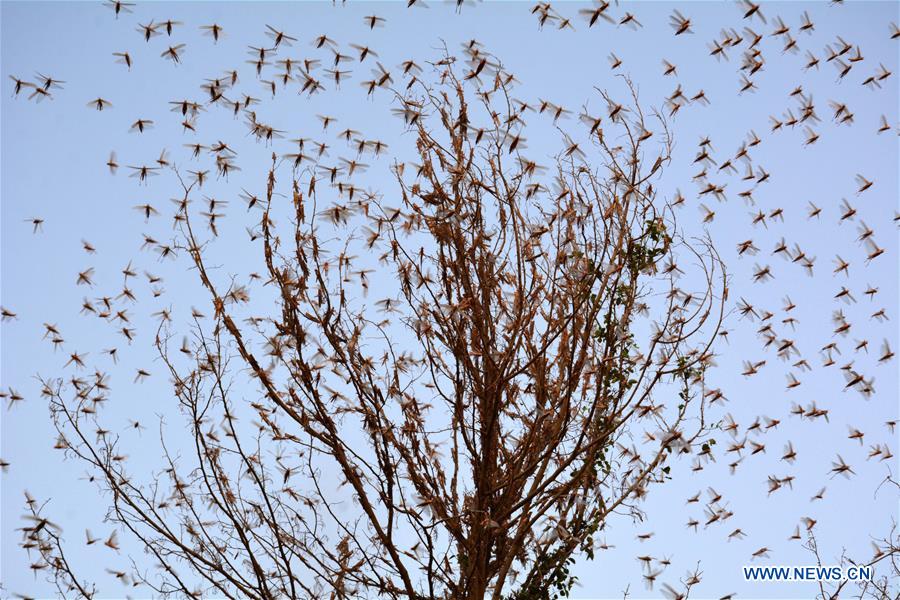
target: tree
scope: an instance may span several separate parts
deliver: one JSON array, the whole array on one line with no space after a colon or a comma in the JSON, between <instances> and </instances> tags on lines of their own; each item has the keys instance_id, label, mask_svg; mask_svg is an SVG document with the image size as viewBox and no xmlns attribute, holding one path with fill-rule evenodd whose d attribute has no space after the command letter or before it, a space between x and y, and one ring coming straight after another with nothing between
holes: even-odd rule
<instances>
[{"instance_id":1,"label":"tree","mask_svg":"<svg viewBox=\"0 0 900 600\"><path fill-rule=\"evenodd\" d=\"M678 455L704 460L710 455L703 383L728 293L723 265L708 240L683 240L672 213L654 186L669 161L672 141L664 116L644 113L634 86L625 105L601 90L608 116L581 115L586 128L579 142L567 134L550 172L524 156L527 105L510 97L511 76L500 67L485 86L475 71L460 77L451 55L435 63L432 84L419 80L397 96L395 111L415 138L416 163L394 162L399 207L328 174L272 153L258 233L268 293L252 301L246 287L210 268L216 210L199 211L199 185L182 180L179 247L210 298L211 326L197 317L189 341L163 313L155 342L185 421L191 456L166 449L159 469L144 480L128 468L120 441L101 427L102 402L109 394L104 377L42 380L63 450L90 466L111 504L109 519L141 542L158 564L121 574L161 595L215 595L252 598L378 595L394 598L547 598L567 595L575 580L568 569L578 554L593 556L608 518L615 512L640 513L640 501L655 483L664 482ZM36 526L28 531L62 591L95 592L67 563L58 531ZM249 127L265 147L276 131L248 112ZM321 210L326 182L338 191L341 200ZM380 255L372 270L358 267L355 253ZM366 292L377 281L381 298L371 304ZM205 240L198 224L206 217L213 237ZM35 503L29 503L38 524L43 518ZM216 166L232 164L223 150Z\"/></svg>"}]
</instances>

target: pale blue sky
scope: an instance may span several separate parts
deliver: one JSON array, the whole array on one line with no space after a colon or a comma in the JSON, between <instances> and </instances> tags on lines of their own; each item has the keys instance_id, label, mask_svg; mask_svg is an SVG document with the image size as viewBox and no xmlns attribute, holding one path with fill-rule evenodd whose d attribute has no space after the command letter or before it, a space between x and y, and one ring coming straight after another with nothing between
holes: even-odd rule
<instances>
[{"instance_id":1,"label":"pale blue sky","mask_svg":"<svg viewBox=\"0 0 900 600\"><path fill-rule=\"evenodd\" d=\"M392 70L404 59L433 60L443 40L453 52L467 39L476 38L522 81L514 96L533 102L543 97L577 112L585 101L598 112L605 110L592 86L619 88L606 57L614 50L647 104L660 105L679 83L690 97L702 88L712 104L685 106L673 120L677 158L658 188L669 198L678 187L687 198L679 219L688 232L699 233L700 202L716 210L708 227L730 269L732 303L743 297L775 314L776 331L794 339L815 370L803 374L761 348L754 323L730 318L730 345L723 346L710 383L730 399L716 414L730 413L745 427L759 415L782 419L779 428L758 436L768 451L746 459L733 477L728 472L729 454L697 474L684 467L669 485L653 489L644 506L649 521L634 526L626 517L610 520L606 540L617 547L577 566L576 598L616 598L630 584L631 597L657 597L643 587L637 555L672 556L672 565L659 580L674 584L699 562L705 577L691 597L809 598L816 590L801 584L748 584L739 571L744 564L809 564L812 558L788 537L803 516L816 518L820 548L827 563L842 551L870 557L869 537L884 535L897 514L898 496L885 487L873 501L873 490L897 461L866 461L871 444L898 445L883 423L898 416L898 361L876 365L882 338L898 348L898 238L893 220L898 200L898 40L890 40L890 22L899 20L897 2L808 3L791 1L764 5L768 23L743 21L739 6L731 2L680 2L677 7L694 21L695 34L675 37L668 25L672 3L640 2L609 9L616 17L630 10L645 27L637 31L600 22L590 30L577 12L585 3L559 2L555 9L572 19L577 31L539 30L527 2L477 3L457 14L444 2L407 10L404 3L142 3L118 19L99 2L2 2L2 297L2 305L20 315L2 329L2 387L20 391L28 399L2 416L2 457L12 465L2 477L2 581L7 591L43 596L52 591L28 571L29 558L17 547L23 488L49 503L50 514L64 527L68 557L98 583L104 598L126 594L102 568L125 567L125 537L122 554L83 549L84 524L99 536L111 529L97 522L105 507L75 461L61 462L33 374L60 374L70 351L90 352L89 363L108 368L100 349L125 341L110 328L78 316L82 298L117 289L128 261L164 277L167 294L154 305L145 280L134 284L144 300L131 310L139 336L130 355L111 371L114 393L105 415L113 424L136 418L151 425L139 441L149 448L155 441L154 414L173 415L166 377L147 346L154 328L150 313L169 305L185 320L191 306L206 307L182 261L163 263L140 249L141 233L172 239L169 198L177 193L172 176L162 175L143 188L122 169L112 178L104 165L113 148L123 165L151 163L166 146L176 164L195 169L181 144L194 141L165 103L184 97L201 100L199 80L241 68L239 90L264 99L268 94L246 63L246 46L269 43L263 32L267 22L299 38L291 57L321 56L309 42L325 32L348 54L350 42L371 46ZM389 197L397 188L387 169L392 156L411 161L401 121L388 117L388 95L367 99L360 85L375 64L358 66L342 90L305 98L292 90L259 108L260 119L289 132L291 137L322 135L316 113L338 116L335 132L349 126L390 144L389 157L374 161L365 181ZM221 229L221 239L240 240L214 250L224 273L262 271L242 232L248 221L238 194L241 187L261 194L268 152L246 136L246 127L220 110L203 113L201 143L223 139L239 150L240 173L203 187L206 194L230 201ZM728 182L728 202L698 198L693 159L699 139L710 136L718 162L732 156L752 128L763 140L752 156L772 177L753 194L759 207L748 207L736 194L748 185L739 176L710 175L711 181ZM818 349L831 341L832 296L846 284L859 302L841 307L854 325L837 365L850 361L875 382L876 394L867 400L844 388L838 367L822 368ZM747 24L764 34L765 69L753 78L759 90L738 95L740 51L718 62L706 47L725 27L740 30ZM798 105L789 93L800 84L813 97L821 123L814 126L821 140L805 148L803 127L771 134L768 119ZM694 533L684 526L689 517L702 518L702 510L684 500L711 484L736 514L727 524ZM12 97L11 75L32 80L36 71L67 81L51 100L38 103ZM181 65L159 57L170 43L164 34L144 43L136 24L169 19L183 21L170 42L187 44ZM840 35L865 56L842 82L823 50ZM782 236L817 258L815 276L770 253ZM547 127L528 137L528 156L546 164L558 147L558 135ZM866 265L865 248L856 242L860 218L873 228L885 255ZM791 26L801 52L783 53L781 39L770 36L777 15ZM829 410L829 422L790 417L791 404L814 402ZM767 496L766 476L795 474L794 488ZM42 322L57 323L67 344L56 353L43 337ZM858 472L851 480L827 477L837 452ZM752 227L749 213L784 208L785 220ZM846 103L855 115L852 126L835 124L829 100ZM798 304L796 332L780 322L785 294ZM881 63L894 74L873 91L860 85ZM94 290L74 285L77 272L94 266L99 284ZM755 263L771 265L776 279L764 284L750 283ZM215 46L197 27L216 21L227 35ZM742 361L766 359L769 364L754 378L741 377ZM752 237L760 255L738 259L734 244ZM152 202L164 214L146 223L132 206ZM141 136L127 130L138 117L156 120L156 128ZM841 198L858 208L857 219L839 224ZM149 367L157 375L142 385L131 385L135 367ZM778 459L789 438L800 456L792 467ZM831 274L836 253L851 262L849 276ZM368 30L362 16L375 13L387 18L387 27ZM133 447L131 463L148 469L159 464ZM115 62L112 53L127 50L135 57L132 71ZM100 95L114 106L101 114L84 105ZM803 71L807 49L823 60L819 70ZM796 31L805 10L816 24L812 35ZM872 189L857 197L856 173L876 182ZM763 545L772 549L769 560L750 563L750 554ZM866 432L864 445L847 439L848 424ZM328 131L332 160L348 155ZM823 208L820 220L806 220L808 200ZM678 77L663 77L661 59L678 65ZM784 390L788 371L803 381L799 389ZM892 320L880 324L868 316L882 306ZM34 234L26 219L44 217L43 233ZM852 351L856 339L869 339L869 354ZM882 113L896 130L876 135ZM99 249L95 257L81 251L82 237ZM737 526L749 534L744 540L725 540ZM871 302L861 293L871 284L880 288ZM822 502L808 500L825 484L829 488ZM637 543L635 533L656 532L649 542ZM293 151L285 140L272 145L276 152Z\"/></svg>"}]
</instances>

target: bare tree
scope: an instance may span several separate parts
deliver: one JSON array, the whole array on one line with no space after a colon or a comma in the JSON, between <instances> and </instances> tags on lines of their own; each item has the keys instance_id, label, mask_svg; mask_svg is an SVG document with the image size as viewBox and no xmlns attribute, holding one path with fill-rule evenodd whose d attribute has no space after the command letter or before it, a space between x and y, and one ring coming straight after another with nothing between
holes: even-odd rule
<instances>
[{"instance_id":1,"label":"bare tree","mask_svg":"<svg viewBox=\"0 0 900 600\"><path fill-rule=\"evenodd\" d=\"M850 555L843 547L836 561L832 560L824 564L839 566L845 575L849 569L870 568L873 573L877 565L882 565L882 574L869 578L861 577L855 580L848 577L838 582L818 582L819 593L816 597L822 600L835 600L843 594L862 599L869 598L876 600L895 598L900 594L900 533L893 518L888 534L878 538L873 537L870 541L872 552L871 557L866 558ZM803 547L814 557L817 566L823 567L822 553L814 529L815 522L807 521L807 538ZM888 474L874 492L875 498L884 484L892 491L900 488L900 484L894 478L889 469Z\"/></svg>"},{"instance_id":2,"label":"bare tree","mask_svg":"<svg viewBox=\"0 0 900 600\"><path fill-rule=\"evenodd\" d=\"M211 595L242 598L383 596L394 598L548 598L567 593L575 581L569 569L578 554L592 556L613 513L641 515L640 503L654 483L664 482L677 456L702 461L710 456L703 384L728 292L723 266L709 241L684 239L656 184L668 163L673 143L663 115L645 113L629 80L627 102L600 91L609 110L601 119L582 114L585 127L579 140L566 135L550 170L524 157L527 106L509 96L510 77L500 68L475 95L448 56L435 64L432 85L419 81L397 96L395 111L415 138L415 162L394 162L399 206L342 181L356 166L327 175L273 154L258 232L266 287L251 301L248 288L214 268L215 218L196 210L197 184L185 182L176 220L183 234L180 248L207 292L214 313L211 323L196 317L189 339L163 314L155 341L187 428L159 423L164 462L148 477L129 469L121 441L99 424L107 388L104 377L42 380L64 451L89 465L111 503L108 519L142 543L157 565L137 564L120 578L163 595ZM94 594L65 561L57 531L44 527L25 536L41 542L45 565L62 589ZM250 130L267 143L275 131L250 115ZM337 188L341 200L324 208L322 186ZM166 449L172 433L185 435L176 452ZM200 224L205 215L214 236L206 240ZM354 253L379 255L365 264Z\"/></svg>"}]
</instances>

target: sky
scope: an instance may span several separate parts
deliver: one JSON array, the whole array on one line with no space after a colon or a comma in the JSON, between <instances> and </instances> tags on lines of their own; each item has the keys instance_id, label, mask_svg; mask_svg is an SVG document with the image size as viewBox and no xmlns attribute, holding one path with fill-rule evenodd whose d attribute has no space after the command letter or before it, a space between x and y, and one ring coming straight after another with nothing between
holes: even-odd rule
<instances>
[{"instance_id":1,"label":"sky","mask_svg":"<svg viewBox=\"0 0 900 600\"><path fill-rule=\"evenodd\" d=\"M166 173L141 186L124 165L149 164L167 147L176 165L196 169L182 143L226 141L239 151L241 172L206 184L203 193L229 201L214 254L220 276L263 270L243 229L250 223L238 195L242 187L261 195L269 153L294 151L287 138L262 148L227 111L209 110L202 115L203 134L184 132L168 101L202 97L198 81L241 68L240 91L265 99L268 91L254 76L246 46L272 43L263 33L269 23L299 38L290 55L328 58L310 44L325 33L351 54L350 44L369 45L392 71L405 59L437 60L444 45L454 52L474 37L520 80L514 95L536 105L542 98L578 112L585 104L597 113L606 110L594 86L622 92L621 73L634 80L643 103L661 108L679 84L689 97L703 89L710 104L688 103L671 119L676 154L658 187L663 197L686 196L678 218L687 235L711 235L729 271L730 310L742 300L769 312L779 337L791 337L814 369L803 372L764 348L756 331L761 325L732 312L708 383L729 399L714 408L717 419L729 414L745 428L760 416L781 420L777 428L747 436L766 445L766 453L746 457L733 475L724 452L698 473L684 465L642 504L647 520L635 523L625 515L609 519L604 536L611 549L577 563L575 598L660 597L659 587L646 589L637 555L672 558L660 580L673 584L698 565L704 576L691 598L805 598L817 593L814 584L744 582L742 565L806 565L814 561L800 543L787 539L804 517L813 517L822 561L833 565L841 554L871 557L870 539L886 536L899 511L897 490L878 484L897 469L896 460L866 460L872 445L885 444L897 454L897 437L884 424L898 417L898 361L878 362L883 339L895 350L898 345L898 159L898 40L889 39L900 5L895 2L775 2L762 5L768 22L744 19L740 4L729 2L679 2L676 7L693 21L693 33L675 37L668 23L674 3L635 2L609 8L616 19L631 11L642 26L637 29L601 22L590 28L577 12L587 3L554 3L557 12L572 19L575 31L540 26L526 2L478 2L456 10L440 1L407 9L405 3L147 2L118 17L100 2L3 2L0 6L3 87L0 130L2 222L0 285L3 306L19 316L2 324L0 387L15 389L27 399L1 414L3 459L11 464L2 477L0 578L6 594L52 595L52 589L29 571L29 557L18 547L24 489L44 502L71 546L66 555L111 598L127 594L104 569L124 566L128 552L152 565L123 534L122 553L87 551L81 541L84 526L104 535L112 528L102 523L106 502L85 479L83 467L52 449L55 437L34 375L62 373L70 352L88 352L89 362L110 370L115 392L104 416L123 427L132 419L148 424L147 431L127 433L133 470L158 468L156 418L177 419L168 383L151 348L154 312L169 305L183 325L193 306L209 311L184 260L164 261L141 249L141 233L170 241L176 182ZM389 143L388 157L371 161L365 185L396 195L390 159L411 160L412 137L391 113L388 93L368 98L360 85L375 64L351 64L352 79L309 98L285 89L259 107L259 119L297 136L324 137L317 114L338 116L337 130L348 126ZM128 261L163 278L166 295L154 302L146 280L134 285L143 301L129 309L139 338L130 348L115 330L79 316L82 301L118 289ZM755 187L752 207L737 194L754 183L711 167L709 181L728 184L724 201L699 196L697 142L707 137L719 165L734 154L753 130L762 141L752 150L754 170L764 168L771 178ZM741 47L716 60L708 46L724 29L742 31L746 25L763 34L764 69L752 77L756 90L740 92ZM702 519L702 507L685 500L710 486L720 493L734 515L726 524L693 531L684 526L690 517ZM771 131L771 116L799 115L797 86L816 103L818 142L808 146L803 124ZM40 103L15 95L9 75L34 81L37 72L66 82ZM546 164L560 147L560 134L546 125L528 133L527 156ZM839 35L864 56L842 80L825 52ZM816 258L814 276L772 252L782 238ZM849 363L875 380L871 398L845 389L840 366ZM170 39L165 34L144 42L137 24L171 19L183 22ZM829 411L829 420L792 417L791 406L813 403ZM784 36L773 36L776 16L789 25L800 52L783 52ZM863 222L885 254L871 261L858 239ZM833 335L832 312L841 308L854 327L847 338ZM56 351L43 336L43 322L57 324L66 343ZM823 367L819 349L835 340L842 350L833 367ZM795 475L793 488L768 494L767 477ZM850 478L830 476L831 464L838 454L855 470ZM159 55L174 42L187 44L177 66ZM837 124L831 102L844 103L853 114L852 124ZM861 83L881 66L894 73L874 89ZM795 329L782 322L786 295L797 305ZM227 34L216 44L198 28L215 21ZM121 363L110 366L101 351L114 344L124 348ZM750 238L759 249L757 256L737 256L736 244ZM75 285L77 274L95 268L95 289ZM153 119L156 127L140 135L128 129L138 118ZM164 214L147 221L134 206L150 202ZM755 266L771 265L773 280L753 283ZM788 439L799 454L793 466L779 459ZM745 360L767 363L753 378L741 375ZM784 216L753 225L753 214L780 209ZM386 17L386 26L370 30L362 20L371 13ZM99 95L113 104L101 113L85 105ZM112 149L123 166L114 177L105 166ZM855 304L833 299L843 285L855 295ZM333 139L330 160L353 154ZM848 273L833 273L836 254L851 263ZM134 68L116 63L112 53L129 51ZM132 383L136 367L154 372L145 383ZM822 59L818 69L805 70L807 50ZM798 31L805 11L816 26L811 33ZM866 432L863 444L847 438L850 426ZM876 183L858 194L857 173ZM841 222L843 199L858 212ZM882 322L869 316L883 306L891 320ZM663 75L663 59L677 66L677 75ZM819 218L807 218L809 201L822 209ZM751 560L751 554L766 545L770 558ZM739 526L747 538L728 540L728 533ZM607 57L612 51L623 63L614 71ZM95 256L83 252L82 239L98 248ZM372 290L389 289L392 281L375 281ZM572 117L560 123L563 130L579 127ZM802 384L786 390L789 372ZM878 134L883 114L892 130ZM716 212L707 224L701 204ZM35 217L45 219L40 231L32 232ZM863 293L870 285L879 289L871 300ZM860 340L868 340L868 351L853 349ZM809 501L825 485L825 499ZM634 536L654 532L646 543Z\"/></svg>"}]
</instances>

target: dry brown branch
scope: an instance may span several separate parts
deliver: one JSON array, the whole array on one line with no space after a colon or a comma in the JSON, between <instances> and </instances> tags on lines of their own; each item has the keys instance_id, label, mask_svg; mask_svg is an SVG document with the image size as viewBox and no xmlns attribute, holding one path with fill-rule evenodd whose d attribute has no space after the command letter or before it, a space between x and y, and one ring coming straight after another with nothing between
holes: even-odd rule
<instances>
[{"instance_id":1,"label":"dry brown branch","mask_svg":"<svg viewBox=\"0 0 900 600\"><path fill-rule=\"evenodd\" d=\"M500 67L492 85L473 95L447 58L434 65L435 84L413 86L396 100L417 147L414 163L394 163L399 206L351 186L339 187L341 202L322 209L315 175L272 157L260 226L267 294L250 302L247 290L215 269L193 205L194 184L183 183L180 256L187 256L215 311L211 325L198 319L179 353L170 344L183 336L164 321L155 339L187 428L160 426L163 465L149 479L127 471L115 438L92 436L100 421L92 407L106 392L94 381L44 381L56 424L69 441L66 452L92 466L112 502L108 520L140 541L160 564L155 573L133 575L157 595L275 598L384 596L394 598L544 598L572 587L568 568L578 553L593 556L595 539L613 513L640 514L640 502L654 483L662 483L677 456L708 456L702 387L727 294L723 265L708 240L684 240L654 185L670 159L672 137L660 112L646 117L630 82L631 99L621 105L601 91L611 116L577 142L567 135L547 177L520 149L525 129ZM358 265L354 254L381 254L377 264ZM56 576L77 587L64 563ZM169 452L175 433L189 436ZM371 282L380 298L369 300Z\"/></svg>"}]
</instances>

